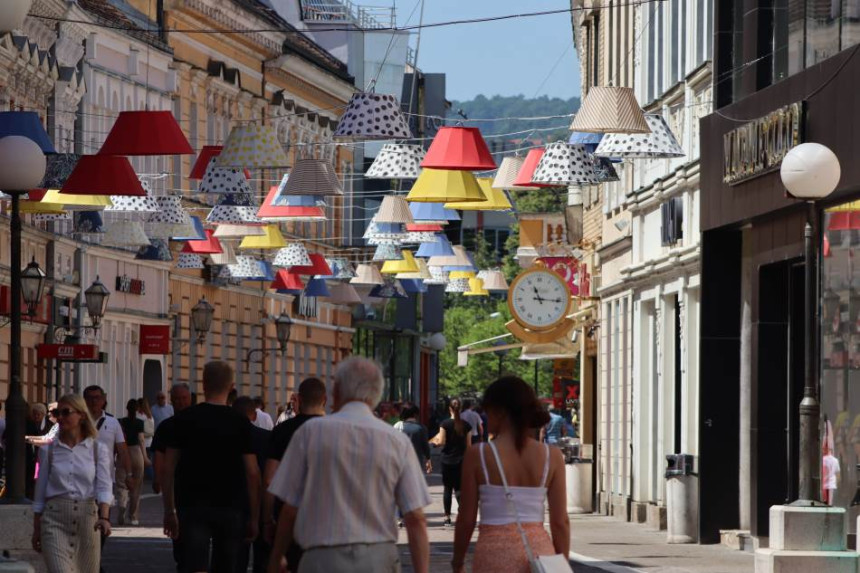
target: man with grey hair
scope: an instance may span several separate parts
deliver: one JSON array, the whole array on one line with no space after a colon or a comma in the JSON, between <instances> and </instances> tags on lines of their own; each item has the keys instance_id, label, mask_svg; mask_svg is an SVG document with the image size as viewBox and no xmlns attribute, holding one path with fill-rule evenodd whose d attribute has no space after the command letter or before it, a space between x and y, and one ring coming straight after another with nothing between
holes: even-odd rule
<instances>
[{"instance_id":1,"label":"man with grey hair","mask_svg":"<svg viewBox=\"0 0 860 573\"><path fill-rule=\"evenodd\" d=\"M429 545L423 508L430 504L431 498L412 444L405 435L374 416L373 411L382 397L384 382L381 369L375 362L359 357L350 357L336 367L332 394L334 415L307 421L294 435L282 462L273 477L269 491L284 502L278 523L269 570L278 571L286 548L294 539L305 551L298 568L299 573L357 573L400 572L400 564L396 544L398 536L394 510L401 510L408 536L414 573L427 573L429 569Z\"/></svg>"}]
</instances>

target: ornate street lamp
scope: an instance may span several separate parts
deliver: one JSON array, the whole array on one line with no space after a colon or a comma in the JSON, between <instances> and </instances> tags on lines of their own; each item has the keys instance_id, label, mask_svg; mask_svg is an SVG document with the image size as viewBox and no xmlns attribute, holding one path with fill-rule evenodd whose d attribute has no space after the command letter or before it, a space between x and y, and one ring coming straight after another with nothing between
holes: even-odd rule
<instances>
[{"instance_id":1,"label":"ornate street lamp","mask_svg":"<svg viewBox=\"0 0 860 573\"><path fill-rule=\"evenodd\" d=\"M816 476L820 467L820 457L821 453L819 428L820 406L817 397L819 383L815 352L818 333L816 333L818 305L816 278L817 274L819 213L814 202L831 194L837 187L842 174L838 158L829 148L817 143L803 143L791 149L783 160L781 167L781 179L789 193L794 197L808 202L809 210L804 233L805 316L805 362L804 395L799 408L800 428L799 498L794 504L801 505L815 505L819 497L820 488L816 485Z\"/></svg>"},{"instance_id":2,"label":"ornate street lamp","mask_svg":"<svg viewBox=\"0 0 860 573\"><path fill-rule=\"evenodd\" d=\"M111 293L100 280L98 276L94 282L84 293L87 308L91 321L93 330L100 328L102 318L103 318L107 309L108 300Z\"/></svg>"},{"instance_id":3,"label":"ornate street lamp","mask_svg":"<svg viewBox=\"0 0 860 573\"><path fill-rule=\"evenodd\" d=\"M24 301L27 306L27 313L29 317L34 317L42 298L45 284L46 274L40 267L34 257L21 274L21 290Z\"/></svg>"},{"instance_id":4,"label":"ornate street lamp","mask_svg":"<svg viewBox=\"0 0 860 573\"><path fill-rule=\"evenodd\" d=\"M277 339L279 343L281 355L286 355L287 347L291 334L292 320L283 310L279 317L275 321Z\"/></svg>"},{"instance_id":5,"label":"ornate street lamp","mask_svg":"<svg viewBox=\"0 0 860 573\"><path fill-rule=\"evenodd\" d=\"M193 326L196 333L198 342L204 341L211 327L215 309L203 296L191 310L191 317Z\"/></svg>"}]
</instances>

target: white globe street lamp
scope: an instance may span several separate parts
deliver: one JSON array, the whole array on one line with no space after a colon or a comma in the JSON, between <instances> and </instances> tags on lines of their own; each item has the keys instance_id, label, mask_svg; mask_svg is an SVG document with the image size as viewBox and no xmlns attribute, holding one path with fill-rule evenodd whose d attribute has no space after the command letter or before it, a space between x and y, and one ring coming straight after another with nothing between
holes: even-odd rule
<instances>
[{"instance_id":1,"label":"white globe street lamp","mask_svg":"<svg viewBox=\"0 0 860 573\"><path fill-rule=\"evenodd\" d=\"M782 161L780 173L782 181L789 193L795 198L812 201L824 198L831 194L837 187L841 176L841 169L839 161L835 154L826 146L816 143L805 143L792 148Z\"/></svg>"}]
</instances>

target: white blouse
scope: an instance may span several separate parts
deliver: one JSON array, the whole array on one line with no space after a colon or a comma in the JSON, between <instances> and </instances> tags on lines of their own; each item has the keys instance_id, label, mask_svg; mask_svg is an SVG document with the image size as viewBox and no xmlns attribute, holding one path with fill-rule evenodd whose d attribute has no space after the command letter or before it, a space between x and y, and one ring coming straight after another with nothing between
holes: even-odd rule
<instances>
[{"instance_id":1,"label":"white blouse","mask_svg":"<svg viewBox=\"0 0 860 573\"><path fill-rule=\"evenodd\" d=\"M72 448L57 439L52 444L39 448L39 476L36 483L33 509L34 513L42 513L47 500L56 497L62 497L77 500L95 499L100 503L112 504L111 454L105 445L88 437ZM99 448L96 454L94 447Z\"/></svg>"}]
</instances>

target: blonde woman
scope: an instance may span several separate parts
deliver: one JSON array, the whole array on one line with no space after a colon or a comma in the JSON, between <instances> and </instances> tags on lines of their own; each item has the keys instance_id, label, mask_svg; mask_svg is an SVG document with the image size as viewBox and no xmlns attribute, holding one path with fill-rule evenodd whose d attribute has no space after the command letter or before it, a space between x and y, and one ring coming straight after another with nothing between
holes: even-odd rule
<instances>
[{"instance_id":1,"label":"blonde woman","mask_svg":"<svg viewBox=\"0 0 860 573\"><path fill-rule=\"evenodd\" d=\"M124 434L131 463L131 483L128 483L128 473L124 468L118 467L116 471L117 494L118 500L118 525L124 525L127 517L129 523L133 526L139 525L139 505L144 468L152 465L145 447L145 439L144 422L138 418L138 400L130 399L127 404L127 416L118 420Z\"/></svg>"},{"instance_id":2,"label":"blonde woman","mask_svg":"<svg viewBox=\"0 0 860 573\"><path fill-rule=\"evenodd\" d=\"M143 397L137 400L138 404L137 418L143 421L144 427L145 447L148 452L151 450L151 445L155 430L155 423L151 408L147 398Z\"/></svg>"},{"instance_id":3,"label":"blonde woman","mask_svg":"<svg viewBox=\"0 0 860 573\"><path fill-rule=\"evenodd\" d=\"M81 397L71 394L61 397L54 413L60 427L55 441L40 449L40 473L35 487L33 549L42 553L49 573L97 573L100 567L100 533L108 537L111 531L109 513L112 496L112 481L110 473L111 454L106 447L97 440L98 432Z\"/></svg>"}]
</instances>

